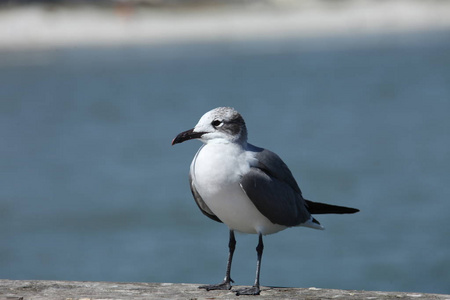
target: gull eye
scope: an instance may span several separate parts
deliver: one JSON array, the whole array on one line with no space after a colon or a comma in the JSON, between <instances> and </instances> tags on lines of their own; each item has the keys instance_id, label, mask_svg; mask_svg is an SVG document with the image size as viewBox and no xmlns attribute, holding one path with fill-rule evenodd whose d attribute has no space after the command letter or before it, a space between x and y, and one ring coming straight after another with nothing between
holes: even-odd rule
<instances>
[{"instance_id":1,"label":"gull eye","mask_svg":"<svg viewBox=\"0 0 450 300\"><path fill-rule=\"evenodd\" d=\"M222 125L223 124L222 121L218 120L215 120L211 123L213 127L218 127Z\"/></svg>"}]
</instances>

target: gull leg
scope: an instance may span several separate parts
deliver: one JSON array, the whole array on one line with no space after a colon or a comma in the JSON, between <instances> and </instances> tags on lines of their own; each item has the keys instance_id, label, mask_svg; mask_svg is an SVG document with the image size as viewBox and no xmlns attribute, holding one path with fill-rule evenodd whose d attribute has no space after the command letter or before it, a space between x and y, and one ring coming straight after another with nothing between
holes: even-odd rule
<instances>
[{"instance_id":1,"label":"gull leg","mask_svg":"<svg viewBox=\"0 0 450 300\"><path fill-rule=\"evenodd\" d=\"M264 247L263 242L262 235L260 232L259 236L259 240L258 244L256 248L257 254L257 262L256 275L255 282L253 286L249 288L245 288L236 290L234 290L237 296L242 295L259 295L260 293L260 282L259 284L260 273L261 261Z\"/></svg>"},{"instance_id":2,"label":"gull leg","mask_svg":"<svg viewBox=\"0 0 450 300\"><path fill-rule=\"evenodd\" d=\"M222 283L217 284L213 285L209 285L199 286L199 288L204 289L208 290L206 291L213 290L230 290L231 288L231 283L234 282L230 277L232 260L235 248L236 242L234 232L233 230L230 230L229 237L229 253L227 263L226 275Z\"/></svg>"}]
</instances>

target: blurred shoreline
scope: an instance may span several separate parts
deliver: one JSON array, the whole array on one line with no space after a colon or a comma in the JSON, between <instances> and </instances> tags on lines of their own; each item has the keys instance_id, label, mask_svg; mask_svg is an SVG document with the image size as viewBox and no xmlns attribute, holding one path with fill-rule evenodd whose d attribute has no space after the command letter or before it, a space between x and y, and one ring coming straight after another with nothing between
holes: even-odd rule
<instances>
[{"instance_id":1,"label":"blurred shoreline","mask_svg":"<svg viewBox=\"0 0 450 300\"><path fill-rule=\"evenodd\" d=\"M49 49L71 47L139 45L156 45L186 42L237 41L253 39L320 37L333 36L359 36L391 34L401 34L419 32L450 30L450 1L302 1L274 0L272 1L253 1L242 3L233 1L229 3L214 1L209 3L192 1L183 4L176 2L166 5L150 5L153 1L146 4L124 1L118 2L108 5L89 5L85 3L76 5L51 5L47 4L9 5L0 7L0 51L7 51L25 49Z\"/></svg>"}]
</instances>

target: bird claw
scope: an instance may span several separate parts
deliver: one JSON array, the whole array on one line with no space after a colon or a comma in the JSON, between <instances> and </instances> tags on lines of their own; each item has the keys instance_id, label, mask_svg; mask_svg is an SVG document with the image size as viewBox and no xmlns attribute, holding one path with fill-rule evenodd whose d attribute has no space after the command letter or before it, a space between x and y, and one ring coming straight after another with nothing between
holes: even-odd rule
<instances>
[{"instance_id":1,"label":"bird claw","mask_svg":"<svg viewBox=\"0 0 450 300\"><path fill-rule=\"evenodd\" d=\"M260 294L260 290L259 286L252 286L254 287L245 288L234 290L232 291L235 292L236 296L243 295L258 295Z\"/></svg>"},{"instance_id":2,"label":"bird claw","mask_svg":"<svg viewBox=\"0 0 450 300\"><path fill-rule=\"evenodd\" d=\"M212 285L207 285L199 286L198 288L202 289L206 289L207 291L214 290L229 290L231 289L231 285L230 282L235 282L231 280L230 281L224 281L224 282L218 284Z\"/></svg>"}]
</instances>

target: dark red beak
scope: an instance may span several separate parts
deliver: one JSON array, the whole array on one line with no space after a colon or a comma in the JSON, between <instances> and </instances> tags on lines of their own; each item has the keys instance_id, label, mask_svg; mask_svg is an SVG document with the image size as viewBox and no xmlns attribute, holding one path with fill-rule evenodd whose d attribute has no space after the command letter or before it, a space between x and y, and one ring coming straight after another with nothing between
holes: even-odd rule
<instances>
[{"instance_id":1,"label":"dark red beak","mask_svg":"<svg viewBox=\"0 0 450 300\"><path fill-rule=\"evenodd\" d=\"M188 140L200 138L204 133L205 132L194 132L194 128L183 132L179 134L173 139L172 144L173 145L181 143Z\"/></svg>"}]
</instances>

